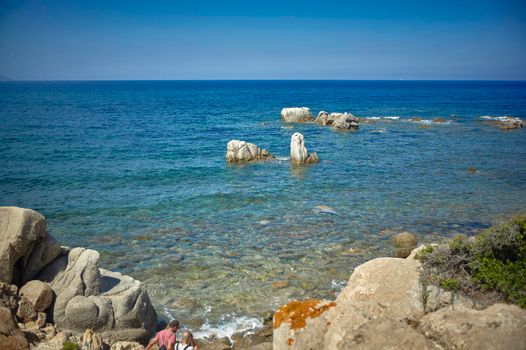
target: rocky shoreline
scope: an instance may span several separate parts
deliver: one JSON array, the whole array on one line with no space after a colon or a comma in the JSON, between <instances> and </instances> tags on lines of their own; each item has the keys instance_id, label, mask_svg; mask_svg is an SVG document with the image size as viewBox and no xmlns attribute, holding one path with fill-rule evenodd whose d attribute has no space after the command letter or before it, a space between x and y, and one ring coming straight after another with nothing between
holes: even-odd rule
<instances>
[{"instance_id":1,"label":"rocky shoreline","mask_svg":"<svg viewBox=\"0 0 526 350\"><path fill-rule=\"evenodd\" d=\"M422 273L422 263L416 256L426 248L422 246L414 249L416 242L410 234L405 232L393 238L397 258L376 258L356 267L347 284L335 300L294 300L265 317L264 327L251 334L235 334L229 339L200 339L201 349L219 350L352 349L442 349L463 348L526 349L526 310L515 305L496 303L488 307L462 292L427 284ZM146 291L140 282L128 276L98 268L99 253L91 249L61 247L46 231L46 219L34 210L13 207L0 207L0 278L0 349L36 349L141 350L158 328L157 317Z\"/></svg>"}]
</instances>

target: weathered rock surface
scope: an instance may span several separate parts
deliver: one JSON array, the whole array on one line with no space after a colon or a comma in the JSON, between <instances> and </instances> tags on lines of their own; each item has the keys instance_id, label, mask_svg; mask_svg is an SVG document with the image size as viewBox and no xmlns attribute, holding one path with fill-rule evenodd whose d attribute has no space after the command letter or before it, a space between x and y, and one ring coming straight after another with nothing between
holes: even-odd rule
<instances>
[{"instance_id":1,"label":"weathered rock surface","mask_svg":"<svg viewBox=\"0 0 526 350\"><path fill-rule=\"evenodd\" d=\"M351 276L347 285L341 292L336 300L337 303L354 302L372 302L384 305L393 317L400 320L415 320L423 316L424 310L422 294L423 290L420 280L420 272L421 264L417 260L411 259L385 258L378 258L369 261L357 267Z\"/></svg>"},{"instance_id":2,"label":"weathered rock surface","mask_svg":"<svg viewBox=\"0 0 526 350\"><path fill-rule=\"evenodd\" d=\"M27 340L15 321L11 309L0 305L0 349L21 350L29 349L29 345Z\"/></svg>"},{"instance_id":3,"label":"weathered rock surface","mask_svg":"<svg viewBox=\"0 0 526 350\"><path fill-rule=\"evenodd\" d=\"M292 135L291 139L290 148L291 150L290 157L292 164L298 165L311 164L318 163L319 161L317 154L313 153L309 154L304 144L304 136L300 133L297 132Z\"/></svg>"},{"instance_id":4,"label":"weathered rock surface","mask_svg":"<svg viewBox=\"0 0 526 350\"><path fill-rule=\"evenodd\" d=\"M37 280L33 280L28 282L20 289L19 293L21 297L25 297L32 305L34 311L39 312L44 312L51 305L54 296L53 291L47 284L41 281Z\"/></svg>"},{"instance_id":5,"label":"weathered rock surface","mask_svg":"<svg viewBox=\"0 0 526 350\"><path fill-rule=\"evenodd\" d=\"M438 344L447 349L526 349L526 311L514 305L495 304L484 310L479 311L461 306L450 306L424 316L420 321L419 330L428 337L436 340Z\"/></svg>"},{"instance_id":6,"label":"weathered rock surface","mask_svg":"<svg viewBox=\"0 0 526 350\"><path fill-rule=\"evenodd\" d=\"M52 261L62 252L60 247L51 236L46 235L46 220L42 215L32 210L15 207L0 207L0 281L18 284L28 281L34 278L42 268Z\"/></svg>"},{"instance_id":7,"label":"weathered rock surface","mask_svg":"<svg viewBox=\"0 0 526 350\"><path fill-rule=\"evenodd\" d=\"M320 111L315 121L318 125L325 126L331 126L335 129L346 130L351 129L355 129L359 127L359 118L356 117L349 113L329 113L325 111Z\"/></svg>"},{"instance_id":8,"label":"weathered rock surface","mask_svg":"<svg viewBox=\"0 0 526 350\"><path fill-rule=\"evenodd\" d=\"M33 305L32 304L27 298L23 297L19 300L16 315L18 319L22 322L27 323L25 322L35 321L37 318L37 312L33 309Z\"/></svg>"},{"instance_id":9,"label":"weathered rock surface","mask_svg":"<svg viewBox=\"0 0 526 350\"><path fill-rule=\"evenodd\" d=\"M227 162L231 163L269 160L275 157L265 149L260 148L254 144L243 141L235 140L230 140L227 145L227 151L226 156Z\"/></svg>"},{"instance_id":10,"label":"weathered rock surface","mask_svg":"<svg viewBox=\"0 0 526 350\"><path fill-rule=\"evenodd\" d=\"M290 108L283 108L281 111L281 118L283 122L288 123L301 123L310 122L314 119L311 113L309 108L305 107L294 107Z\"/></svg>"},{"instance_id":11,"label":"weathered rock surface","mask_svg":"<svg viewBox=\"0 0 526 350\"><path fill-rule=\"evenodd\" d=\"M333 119L332 126L333 129L346 130L353 129L357 129L359 126L359 119L351 114L347 113L331 113L331 118Z\"/></svg>"},{"instance_id":12,"label":"weathered rock surface","mask_svg":"<svg viewBox=\"0 0 526 350\"><path fill-rule=\"evenodd\" d=\"M52 316L55 323L59 328L78 332L89 329L103 332L102 337L114 340L146 340L153 333L156 323L156 315L148 296L141 283L128 276L98 268L99 253L95 251L82 248L74 248L68 254L58 258L41 273L40 278L49 283L56 295Z\"/></svg>"},{"instance_id":13,"label":"weathered rock surface","mask_svg":"<svg viewBox=\"0 0 526 350\"><path fill-rule=\"evenodd\" d=\"M105 346L100 335L100 334L97 333L90 329L86 329L86 330L83 335L82 340L82 349L85 350L104 350Z\"/></svg>"},{"instance_id":14,"label":"weathered rock surface","mask_svg":"<svg viewBox=\"0 0 526 350\"><path fill-rule=\"evenodd\" d=\"M322 305L330 305L327 301L315 304L310 308L283 306L274 314L274 329L273 350L322 349L326 350L355 349L526 349L526 311L514 305L496 304L482 311L472 309L475 305L471 299L458 293L447 292L437 287L427 286L425 293L420 280L420 263L413 258L425 246L421 246L413 251L407 259L389 258L378 258L361 265L355 269L348 283L331 307L319 312L313 312ZM427 299L427 314L424 313L424 299ZM301 305L312 301L303 301L293 305ZM282 310L287 311L285 319Z\"/></svg>"}]
</instances>

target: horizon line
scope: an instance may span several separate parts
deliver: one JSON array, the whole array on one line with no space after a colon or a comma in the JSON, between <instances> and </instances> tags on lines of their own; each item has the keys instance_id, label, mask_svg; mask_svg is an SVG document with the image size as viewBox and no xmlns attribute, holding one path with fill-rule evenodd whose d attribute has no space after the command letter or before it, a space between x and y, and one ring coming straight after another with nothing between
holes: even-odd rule
<instances>
[{"instance_id":1,"label":"horizon line","mask_svg":"<svg viewBox=\"0 0 526 350\"><path fill-rule=\"evenodd\" d=\"M163 81L167 82L172 81L379 81L400 82L404 81L408 82L425 81L441 81L476 82L526 82L526 79L313 79L315 78L293 79L267 78L255 78L251 79L14 79L0 80L0 83L19 82L144 82Z\"/></svg>"}]
</instances>

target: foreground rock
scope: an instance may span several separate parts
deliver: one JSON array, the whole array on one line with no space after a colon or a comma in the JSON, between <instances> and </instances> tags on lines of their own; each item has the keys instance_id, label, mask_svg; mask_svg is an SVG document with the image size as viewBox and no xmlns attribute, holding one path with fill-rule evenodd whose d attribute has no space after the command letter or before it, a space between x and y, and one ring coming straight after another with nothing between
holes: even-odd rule
<instances>
[{"instance_id":1,"label":"foreground rock","mask_svg":"<svg viewBox=\"0 0 526 350\"><path fill-rule=\"evenodd\" d=\"M10 308L2 306L0 306L0 349L21 350L29 349L29 344L21 330L19 328L15 321Z\"/></svg>"},{"instance_id":2,"label":"foreground rock","mask_svg":"<svg viewBox=\"0 0 526 350\"><path fill-rule=\"evenodd\" d=\"M420 320L419 330L431 339L436 339L441 346L448 349L526 349L526 311L515 305L495 304L480 312L463 306L450 306L429 314Z\"/></svg>"},{"instance_id":3,"label":"foreground rock","mask_svg":"<svg viewBox=\"0 0 526 350\"><path fill-rule=\"evenodd\" d=\"M257 161L264 161L269 160L275 158L266 149L262 149L254 144L243 141L235 140L230 140L227 145L227 149L226 158L228 163L246 162Z\"/></svg>"},{"instance_id":4,"label":"foreground rock","mask_svg":"<svg viewBox=\"0 0 526 350\"><path fill-rule=\"evenodd\" d=\"M15 207L0 207L0 280L9 283L21 284L34 278L43 268L57 257L61 253L61 248L51 236L46 234L46 220L42 215L32 210Z\"/></svg>"},{"instance_id":5,"label":"foreground rock","mask_svg":"<svg viewBox=\"0 0 526 350\"><path fill-rule=\"evenodd\" d=\"M334 302L317 300L293 301L277 310L274 316L273 350L298 349L474 349L526 349L526 311L514 305L496 304L482 311L473 310L474 303L466 297L458 296L437 287L427 288L423 286L421 279L421 263L414 259L417 249L407 259L391 258L377 258L357 267L351 276L347 285ZM450 297L443 299L449 293Z\"/></svg>"},{"instance_id":6,"label":"foreground rock","mask_svg":"<svg viewBox=\"0 0 526 350\"><path fill-rule=\"evenodd\" d=\"M283 108L281 111L281 118L283 122L288 123L299 123L312 122L314 119L311 113L309 108L305 107L295 107L291 108Z\"/></svg>"},{"instance_id":7,"label":"foreground rock","mask_svg":"<svg viewBox=\"0 0 526 350\"><path fill-rule=\"evenodd\" d=\"M104 340L110 344L118 340L146 341L152 336L156 326L157 317L148 296L141 283L128 276L98 268L99 252L78 247L71 250L61 248L46 232L46 222L43 216L31 210L13 207L0 207L0 233L2 253L1 277L5 283L0 284L1 304L10 310L14 324L20 323L32 344L48 338L46 331L49 322L53 323L61 330L81 334L87 329L99 332ZM12 282L18 283L37 276L38 280L31 280L22 286L17 294L17 287L8 285Z\"/></svg>"},{"instance_id":8,"label":"foreground rock","mask_svg":"<svg viewBox=\"0 0 526 350\"><path fill-rule=\"evenodd\" d=\"M292 164L299 165L311 164L318 163L319 161L317 154L313 153L309 154L304 144L304 138L302 134L297 132L292 135L291 140L290 149L291 149L290 153L291 157L290 157Z\"/></svg>"}]
</instances>

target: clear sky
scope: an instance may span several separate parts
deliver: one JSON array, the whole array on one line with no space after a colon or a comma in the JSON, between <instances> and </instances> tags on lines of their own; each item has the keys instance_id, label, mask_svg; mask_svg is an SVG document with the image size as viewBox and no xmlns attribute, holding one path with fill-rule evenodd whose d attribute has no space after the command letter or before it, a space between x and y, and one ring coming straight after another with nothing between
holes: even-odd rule
<instances>
[{"instance_id":1,"label":"clear sky","mask_svg":"<svg viewBox=\"0 0 526 350\"><path fill-rule=\"evenodd\" d=\"M223 1L216 0L148 1L121 0L51 1L0 0L0 75L23 80L71 79L75 80L118 79L519 79L526 80L526 0L448 0L436 1L414 0L315 1L303 0L245 0Z\"/></svg>"}]
</instances>

